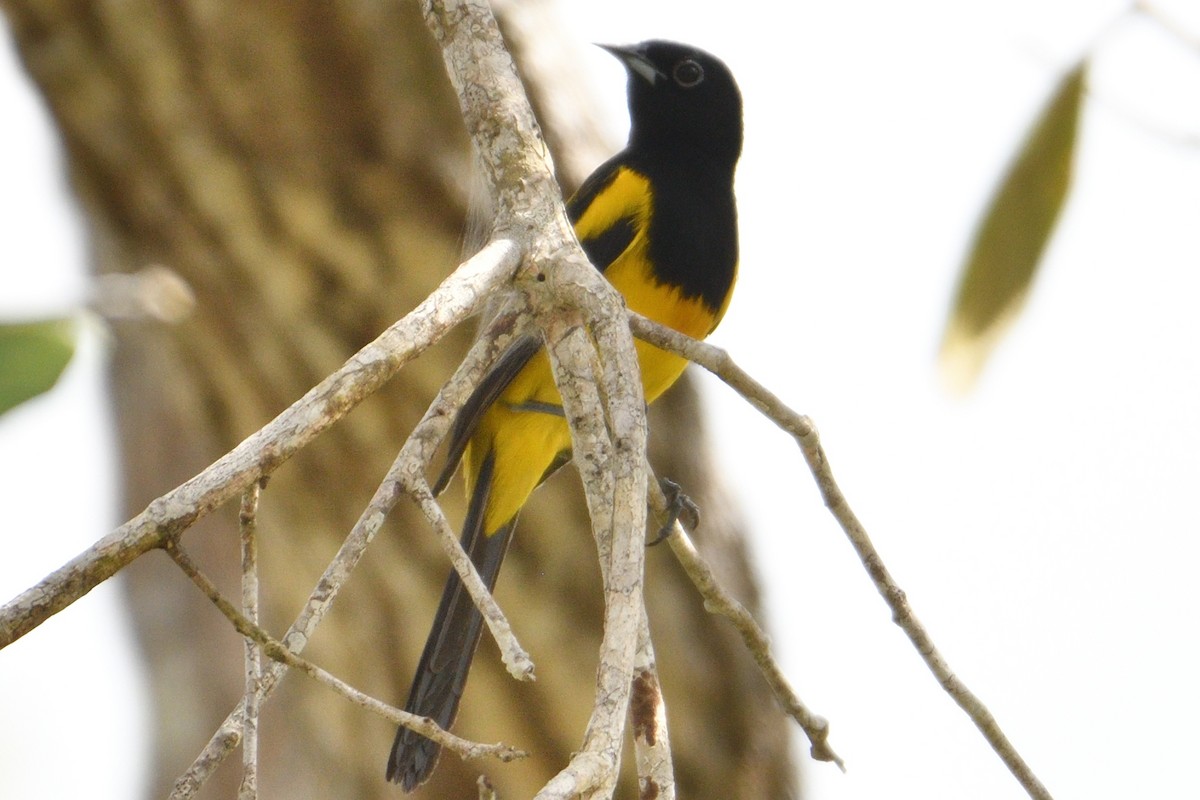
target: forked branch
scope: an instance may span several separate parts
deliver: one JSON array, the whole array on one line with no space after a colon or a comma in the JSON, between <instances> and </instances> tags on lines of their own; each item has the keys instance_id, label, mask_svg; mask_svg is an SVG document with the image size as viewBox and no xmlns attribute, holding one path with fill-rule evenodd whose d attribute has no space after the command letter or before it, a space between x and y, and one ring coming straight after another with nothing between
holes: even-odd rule
<instances>
[{"instance_id":1,"label":"forked branch","mask_svg":"<svg viewBox=\"0 0 1200 800\"><path fill-rule=\"evenodd\" d=\"M407 726L434 740L465 758L492 756L504 761L525 757L527 753L503 744L491 745L473 742L451 734L428 720L385 704L353 687L295 653L243 614L226 598L222 596L213 582L201 571L182 546L173 540L165 546L166 551L185 574L215 605L241 635L260 648L272 660L300 671L355 704L393 723Z\"/></svg>"},{"instance_id":2,"label":"forked branch","mask_svg":"<svg viewBox=\"0 0 1200 800\"><path fill-rule=\"evenodd\" d=\"M893 620L905 633L938 682L974 723L1029 796L1038 800L1051 800L1051 795L1021 756L982 701L972 693L951 669L914 613L904 593L887 570L882 559L837 484L815 427L808 417L798 414L738 366L726 352L710 344L695 340L631 312L629 322L637 337L688 359L714 374L737 392L764 415L796 440L819 488L824 502L843 530L878 591L892 611Z\"/></svg>"}]
</instances>

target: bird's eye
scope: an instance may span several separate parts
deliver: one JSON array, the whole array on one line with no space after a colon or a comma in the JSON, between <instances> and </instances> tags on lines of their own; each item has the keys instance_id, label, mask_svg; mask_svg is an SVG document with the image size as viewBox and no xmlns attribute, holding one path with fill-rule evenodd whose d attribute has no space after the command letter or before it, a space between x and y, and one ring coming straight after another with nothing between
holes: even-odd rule
<instances>
[{"instance_id":1,"label":"bird's eye","mask_svg":"<svg viewBox=\"0 0 1200 800\"><path fill-rule=\"evenodd\" d=\"M684 88L692 88L704 80L704 71L700 64L691 59L685 59L676 64L673 70L672 74L675 81L678 85Z\"/></svg>"}]
</instances>

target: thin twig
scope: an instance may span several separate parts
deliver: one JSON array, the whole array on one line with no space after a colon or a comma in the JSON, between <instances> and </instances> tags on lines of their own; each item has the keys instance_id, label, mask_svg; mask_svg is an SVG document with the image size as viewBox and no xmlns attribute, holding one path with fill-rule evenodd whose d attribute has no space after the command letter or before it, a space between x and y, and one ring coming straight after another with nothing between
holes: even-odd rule
<instances>
[{"instance_id":1,"label":"thin twig","mask_svg":"<svg viewBox=\"0 0 1200 800\"><path fill-rule=\"evenodd\" d=\"M511 676L519 680L534 680L534 663L517 640L511 626L479 575L435 498L425 477L433 454L446 436L451 421L499 355L511 343L522 335L528 318L520 308L504 309L490 322L465 359L439 393L406 441L381 486L381 492L394 497L400 489L414 500L437 535L444 552L484 619L500 650L502 660Z\"/></svg>"},{"instance_id":2,"label":"thin twig","mask_svg":"<svg viewBox=\"0 0 1200 800\"><path fill-rule=\"evenodd\" d=\"M1193 51L1200 52L1200 35L1190 30L1176 18L1149 0L1138 0L1134 5L1134 9L1153 21L1187 47Z\"/></svg>"},{"instance_id":3,"label":"thin twig","mask_svg":"<svg viewBox=\"0 0 1200 800\"><path fill-rule=\"evenodd\" d=\"M303 608L283 639L293 652L300 652L320 623L400 495L395 478L389 473L318 581ZM240 701L215 732L189 768L176 780L171 797L175 800L190 798L240 742L246 706ZM427 414L427 418L440 413L447 418L452 414L446 407L447 391L458 390L457 401L460 405L471 390L469 376L477 380L484 367L479 364L489 350L486 342L475 348ZM471 265L492 249L493 257L500 256L495 267L503 271L511 270L514 265L509 259L516 257L516 249L494 251L494 242L462 266ZM275 662L262 675L261 702L269 698L283 673L282 666ZM483 305L487 293L499 284L489 282L475 299L475 307Z\"/></svg>"},{"instance_id":4,"label":"thin twig","mask_svg":"<svg viewBox=\"0 0 1200 800\"><path fill-rule=\"evenodd\" d=\"M1005 734L988 709L953 672L908 604L904 591L896 584L835 480L815 427L808 417L796 413L734 363L726 352L710 344L698 341L630 312L630 324L636 336L660 348L679 354L711 372L736 391L765 416L795 438L814 477L825 504L842 528L878 591L892 611L893 621L905 632L916 650L943 688L971 719L1028 794L1037 800L1050 800L1051 796Z\"/></svg>"},{"instance_id":5,"label":"thin twig","mask_svg":"<svg viewBox=\"0 0 1200 800\"><path fill-rule=\"evenodd\" d=\"M262 628L245 617L232 603L222 596L216 586L199 568L177 541L171 540L164 548L176 564L225 616L239 633L255 642L268 657L282 665L299 670L344 698L392 723L411 729L466 758L490 756L506 762L519 758L527 757L527 753L500 743L490 745L467 740L445 731L427 718L412 714L386 704L356 689L330 673L296 654L282 642L273 638Z\"/></svg>"},{"instance_id":6,"label":"thin twig","mask_svg":"<svg viewBox=\"0 0 1200 800\"><path fill-rule=\"evenodd\" d=\"M677 518L672 524L667 540L675 556L703 599L707 612L727 618L734 626L761 671L777 701L804 731L810 742L810 754L815 760L833 762L844 771L844 763L828 743L829 723L825 718L810 711L794 691L771 652L769 638L747 609L721 585L712 569L699 553ZM657 483L652 479L650 483L651 506L656 513L661 514L667 509L667 501Z\"/></svg>"},{"instance_id":7,"label":"thin twig","mask_svg":"<svg viewBox=\"0 0 1200 800\"><path fill-rule=\"evenodd\" d=\"M423 476L405 487L433 527L447 557L478 609L501 650L502 660L511 676L519 680L535 680L534 663L528 654L519 644L505 616L482 580L473 562L463 549L459 540L432 493Z\"/></svg>"},{"instance_id":8,"label":"thin twig","mask_svg":"<svg viewBox=\"0 0 1200 800\"><path fill-rule=\"evenodd\" d=\"M258 730L262 669L261 648L251 639L246 637L245 642L245 683L244 704L246 710L243 723L242 749L243 755L243 775L238 794L239 800L258 800ZM262 480L251 485L243 496L239 516L242 563L242 610L247 620L256 626L259 621L259 592L257 554L257 513Z\"/></svg>"}]
</instances>

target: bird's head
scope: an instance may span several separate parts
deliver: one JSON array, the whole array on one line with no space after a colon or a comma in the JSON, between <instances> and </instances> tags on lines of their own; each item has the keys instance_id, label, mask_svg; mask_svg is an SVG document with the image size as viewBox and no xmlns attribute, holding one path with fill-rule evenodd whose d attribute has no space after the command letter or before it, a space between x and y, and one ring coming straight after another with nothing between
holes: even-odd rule
<instances>
[{"instance_id":1,"label":"bird's head","mask_svg":"<svg viewBox=\"0 0 1200 800\"><path fill-rule=\"evenodd\" d=\"M631 46L600 45L623 62L629 75L628 98L631 122L630 149L648 152L682 152L727 163L732 168L740 153L742 141L742 101L737 85L727 66L715 56L692 46L663 40L652 40Z\"/></svg>"}]
</instances>

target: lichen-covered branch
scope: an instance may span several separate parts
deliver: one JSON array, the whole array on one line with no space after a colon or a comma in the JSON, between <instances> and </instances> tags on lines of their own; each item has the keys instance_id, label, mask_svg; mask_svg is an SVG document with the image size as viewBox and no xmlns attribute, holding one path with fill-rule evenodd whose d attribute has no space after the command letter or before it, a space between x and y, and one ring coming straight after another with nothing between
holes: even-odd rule
<instances>
[{"instance_id":1,"label":"lichen-covered branch","mask_svg":"<svg viewBox=\"0 0 1200 800\"><path fill-rule=\"evenodd\" d=\"M721 586L712 569L701 556L679 520L675 519L671 523L666 540L677 559L703 599L707 610L730 620L757 664L778 702L801 728L809 739L811 756L816 760L832 762L844 770L844 763L828 743L829 725L825 718L811 712L794 691L772 654L768 637L746 608ZM667 507L666 499L652 482L651 507L661 514Z\"/></svg>"},{"instance_id":2,"label":"lichen-covered branch","mask_svg":"<svg viewBox=\"0 0 1200 800\"><path fill-rule=\"evenodd\" d=\"M951 669L908 603L905 593L894 580L836 482L815 426L809 418L795 412L738 366L726 352L712 345L692 339L631 312L629 323L637 336L657 346L685 357L711 372L740 394L752 405L796 440L828 508L842 528L875 586L892 612L893 621L903 630L938 682L974 723L1026 792L1036 800L1050 800L1051 796L1013 745L990 712ZM683 542L678 536L672 536L672 546Z\"/></svg>"},{"instance_id":3,"label":"lichen-covered branch","mask_svg":"<svg viewBox=\"0 0 1200 800\"><path fill-rule=\"evenodd\" d=\"M259 626L237 610L233 604L221 595L214 583L201 571L185 550L173 540L166 545L167 552L185 574L227 618L238 632L261 648L267 656L279 663L300 671L357 705L393 723L410 727L466 758L491 756L507 761L526 756L524 752L503 744L488 745L469 741L443 730L431 721L381 702L352 687L323 669L296 654L283 643L275 639Z\"/></svg>"},{"instance_id":4,"label":"lichen-covered branch","mask_svg":"<svg viewBox=\"0 0 1200 800\"><path fill-rule=\"evenodd\" d=\"M423 5L427 23L439 43L485 176L492 190L498 232L530 227L530 252L517 282L528 298L531 315L543 332L572 436L574 461L581 474L605 580L605 619L595 703L580 752L540 793L538 798L610 797L615 787L630 691L642 598L646 427L638 366L621 299L584 257L568 220L548 161L537 125L490 9L482 0L430 0ZM512 152L520 153L522 161L496 155Z\"/></svg>"},{"instance_id":5,"label":"lichen-covered branch","mask_svg":"<svg viewBox=\"0 0 1200 800\"><path fill-rule=\"evenodd\" d=\"M282 639L293 653L301 652L324 617L400 495L394 466L374 495L316 584L300 613ZM244 697L218 728L187 770L175 780L172 798L190 797L197 787L201 786L240 742L245 721L246 706ZM484 262L496 255L503 255L495 264L499 272L476 297L476 308L486 301L487 293L510 274L516 259L516 248L505 246L497 253L485 256L491 250L490 246L462 266L466 267L482 257ZM261 676L261 703L270 696L284 672L283 664L273 663ZM460 376L474 368L478 371L482 348L474 348L472 355L457 372L454 385L460 387L460 405L469 389L461 386L465 379ZM443 400L445 389L438 399Z\"/></svg>"},{"instance_id":6,"label":"lichen-covered branch","mask_svg":"<svg viewBox=\"0 0 1200 800\"><path fill-rule=\"evenodd\" d=\"M245 708L243 731L243 773L237 800L258 800L258 737L262 679L262 652L258 643L247 637L244 642L245 654L245 690L242 702ZM243 496L239 516L242 562L242 613L250 624L259 625L259 595L257 517L262 480L252 484Z\"/></svg>"}]
</instances>

